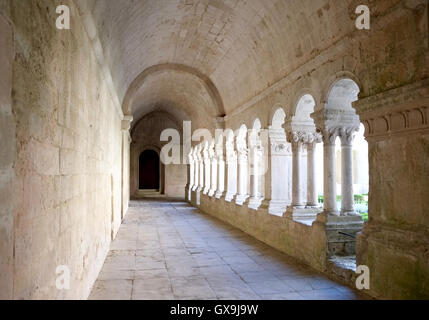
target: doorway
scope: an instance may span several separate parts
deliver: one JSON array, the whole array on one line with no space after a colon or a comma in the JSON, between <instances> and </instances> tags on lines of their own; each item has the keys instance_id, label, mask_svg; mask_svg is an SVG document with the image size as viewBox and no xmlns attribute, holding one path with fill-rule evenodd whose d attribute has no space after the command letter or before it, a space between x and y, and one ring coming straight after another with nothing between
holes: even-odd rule
<instances>
[{"instance_id":1,"label":"doorway","mask_svg":"<svg viewBox=\"0 0 429 320\"><path fill-rule=\"evenodd\" d=\"M142 152L139 158L139 190L160 190L160 161L159 156L157 152L152 150L147 150Z\"/></svg>"}]
</instances>

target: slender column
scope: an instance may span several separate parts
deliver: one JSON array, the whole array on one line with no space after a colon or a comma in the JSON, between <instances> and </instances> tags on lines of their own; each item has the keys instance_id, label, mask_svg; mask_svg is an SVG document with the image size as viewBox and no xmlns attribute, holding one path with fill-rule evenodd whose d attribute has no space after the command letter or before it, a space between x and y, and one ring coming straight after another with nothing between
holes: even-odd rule
<instances>
[{"instance_id":1,"label":"slender column","mask_svg":"<svg viewBox=\"0 0 429 320\"><path fill-rule=\"evenodd\" d=\"M337 208L336 195L337 197L336 188L336 181L335 158L335 140L337 136L336 130L332 132L328 131L324 134L323 140L324 144L324 211L329 214L340 215Z\"/></svg>"},{"instance_id":2,"label":"slender column","mask_svg":"<svg viewBox=\"0 0 429 320\"><path fill-rule=\"evenodd\" d=\"M238 193L236 199L236 204L242 205L248 197L248 174L249 176L248 169L248 151L246 145L245 136L243 140L242 137L237 137L237 141L238 165Z\"/></svg>"},{"instance_id":3,"label":"slender column","mask_svg":"<svg viewBox=\"0 0 429 320\"><path fill-rule=\"evenodd\" d=\"M354 215L355 213L354 203L353 180L353 160L352 147L354 136L354 130L353 129L349 130L342 130L341 135L342 148L341 153L341 215Z\"/></svg>"},{"instance_id":4,"label":"slender column","mask_svg":"<svg viewBox=\"0 0 429 320\"><path fill-rule=\"evenodd\" d=\"M208 195L212 197L215 193L217 189L217 184L218 176L217 178L218 171L217 173L218 166L217 159L214 150L214 143L213 141L209 148L209 154L211 165L211 184L210 189Z\"/></svg>"},{"instance_id":5,"label":"slender column","mask_svg":"<svg viewBox=\"0 0 429 320\"><path fill-rule=\"evenodd\" d=\"M292 154L292 180L293 184L292 189L292 206L295 208L304 208L305 204L302 194L302 177L301 162L303 145L297 133L293 133Z\"/></svg>"},{"instance_id":6,"label":"slender column","mask_svg":"<svg viewBox=\"0 0 429 320\"><path fill-rule=\"evenodd\" d=\"M235 196L237 192L237 155L234 149L233 137L229 140L227 140L225 148L226 154L226 166L225 175L227 191L225 197L225 201L231 202Z\"/></svg>"},{"instance_id":7,"label":"slender column","mask_svg":"<svg viewBox=\"0 0 429 320\"><path fill-rule=\"evenodd\" d=\"M211 185L211 165L209 155L209 147L208 142L205 142L203 150L204 173L204 182L203 195L207 195L210 189Z\"/></svg>"},{"instance_id":8,"label":"slender column","mask_svg":"<svg viewBox=\"0 0 429 320\"><path fill-rule=\"evenodd\" d=\"M198 151L199 169L199 185L197 191L199 192L203 191L204 187L204 175L205 171L204 166L204 161L202 155L202 147L200 144L199 153Z\"/></svg>"},{"instance_id":9,"label":"slender column","mask_svg":"<svg viewBox=\"0 0 429 320\"><path fill-rule=\"evenodd\" d=\"M263 174L261 171L262 151L261 147L254 147L252 149L253 167L253 171L251 177L252 181L251 186L251 195L249 201L249 208L257 210L263 201L263 197L261 193L262 175Z\"/></svg>"},{"instance_id":10,"label":"slender column","mask_svg":"<svg viewBox=\"0 0 429 320\"><path fill-rule=\"evenodd\" d=\"M316 170L315 151L317 143L321 142L321 135L317 133L314 133L312 139L308 142L307 147L307 207L312 208L318 208L317 180L316 179Z\"/></svg>"},{"instance_id":11,"label":"slender column","mask_svg":"<svg viewBox=\"0 0 429 320\"><path fill-rule=\"evenodd\" d=\"M197 155L198 146L196 146L193 151L194 167L194 182L192 187L192 191L194 191L198 188L199 180L199 163Z\"/></svg>"},{"instance_id":12,"label":"slender column","mask_svg":"<svg viewBox=\"0 0 429 320\"><path fill-rule=\"evenodd\" d=\"M191 193L194 181L194 170L193 153L193 149L191 149L189 154L188 155L188 159L189 163L187 167L188 181L187 186L186 184L187 200L190 201L191 199Z\"/></svg>"},{"instance_id":13,"label":"slender column","mask_svg":"<svg viewBox=\"0 0 429 320\"><path fill-rule=\"evenodd\" d=\"M218 167L217 170L217 189L215 195L215 196L218 200L223 195L225 188L225 163L223 147L223 139L220 143L216 144L216 155Z\"/></svg>"}]
</instances>

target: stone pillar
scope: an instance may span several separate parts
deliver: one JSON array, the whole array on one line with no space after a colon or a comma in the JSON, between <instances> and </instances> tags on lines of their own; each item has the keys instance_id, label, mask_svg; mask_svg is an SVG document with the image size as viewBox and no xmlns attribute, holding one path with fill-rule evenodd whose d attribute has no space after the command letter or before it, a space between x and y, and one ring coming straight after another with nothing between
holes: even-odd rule
<instances>
[{"instance_id":1,"label":"stone pillar","mask_svg":"<svg viewBox=\"0 0 429 320\"><path fill-rule=\"evenodd\" d=\"M301 165L303 144L302 137L302 133L298 133L294 132L292 135L292 171L293 169L292 178L292 184L293 182L292 191L292 206L296 209L300 209L305 207L305 202L303 198L302 187L303 182L302 175Z\"/></svg>"},{"instance_id":2,"label":"stone pillar","mask_svg":"<svg viewBox=\"0 0 429 320\"><path fill-rule=\"evenodd\" d=\"M199 184L197 190L199 192L203 191L204 187L204 180L205 182L204 175L205 173L203 156L202 155L202 145L200 145L197 154L199 162Z\"/></svg>"},{"instance_id":3,"label":"stone pillar","mask_svg":"<svg viewBox=\"0 0 429 320\"><path fill-rule=\"evenodd\" d=\"M241 205L245 202L248 197L248 178L249 174L248 169L248 149L247 151L245 136L243 137L239 135L236 140L237 153L238 161L237 160L238 166L238 186L237 195L235 200L236 204Z\"/></svg>"},{"instance_id":4,"label":"stone pillar","mask_svg":"<svg viewBox=\"0 0 429 320\"><path fill-rule=\"evenodd\" d=\"M197 154L198 152L198 146L195 146L193 149L194 170L194 180L192 188L192 191L194 191L198 188L199 182L199 162Z\"/></svg>"},{"instance_id":5,"label":"stone pillar","mask_svg":"<svg viewBox=\"0 0 429 320\"><path fill-rule=\"evenodd\" d=\"M339 215L336 198L337 197L336 186L335 154L335 140L337 136L337 132L335 131L332 132L326 131L323 136L324 148L324 212L328 214Z\"/></svg>"},{"instance_id":6,"label":"stone pillar","mask_svg":"<svg viewBox=\"0 0 429 320\"><path fill-rule=\"evenodd\" d=\"M268 154L267 159L267 169L265 177L265 199L262 205L268 204L268 212L275 215L282 216L290 202L288 200L288 189L287 189L289 177L288 168L291 155L291 150L290 143L287 142L284 129L274 128L270 126L268 130L268 138L269 142L267 146L267 150Z\"/></svg>"},{"instance_id":7,"label":"stone pillar","mask_svg":"<svg viewBox=\"0 0 429 320\"><path fill-rule=\"evenodd\" d=\"M217 161L218 168L217 169L217 189L215 195L216 198L219 199L221 198L225 190L225 162L223 144L223 138L222 138L221 142L216 144L215 152Z\"/></svg>"},{"instance_id":8,"label":"stone pillar","mask_svg":"<svg viewBox=\"0 0 429 320\"><path fill-rule=\"evenodd\" d=\"M340 134L341 142L341 215L355 215L354 201L353 178L353 145L354 134L357 128L350 128L341 130Z\"/></svg>"},{"instance_id":9,"label":"stone pillar","mask_svg":"<svg viewBox=\"0 0 429 320\"><path fill-rule=\"evenodd\" d=\"M316 170L316 166L315 151L317 143L321 143L321 135L318 133L314 133L311 138L307 144L307 208L318 208L318 195L317 191Z\"/></svg>"},{"instance_id":10,"label":"stone pillar","mask_svg":"<svg viewBox=\"0 0 429 320\"><path fill-rule=\"evenodd\" d=\"M234 146L233 137L232 137L226 141L225 149L226 157L226 165L225 174L226 188L225 201L230 202L233 200L236 195L237 191L237 154L235 150L234 151Z\"/></svg>"},{"instance_id":11,"label":"stone pillar","mask_svg":"<svg viewBox=\"0 0 429 320\"><path fill-rule=\"evenodd\" d=\"M218 179L217 174L218 176L218 165L216 156L214 150L215 145L213 140L209 147L209 156L211 164L211 185L208 194L211 197L213 197L217 189L217 185Z\"/></svg>"},{"instance_id":12,"label":"stone pillar","mask_svg":"<svg viewBox=\"0 0 429 320\"><path fill-rule=\"evenodd\" d=\"M263 175L261 163L262 163L262 151L261 142L259 138L258 133L254 132L251 139L249 139L250 151L250 176L251 182L250 187L250 195L248 207L252 209L257 210L261 204L263 198L261 192L262 175Z\"/></svg>"},{"instance_id":13,"label":"stone pillar","mask_svg":"<svg viewBox=\"0 0 429 320\"><path fill-rule=\"evenodd\" d=\"M209 146L208 142L205 142L204 145L203 152L204 172L203 194L206 195L208 194L211 186L211 163L209 153Z\"/></svg>"},{"instance_id":14,"label":"stone pillar","mask_svg":"<svg viewBox=\"0 0 429 320\"><path fill-rule=\"evenodd\" d=\"M130 133L131 123L133 121L133 117L126 114L121 122L122 140L122 170L121 189L121 219L123 219L128 211L130 195L130 151L131 137Z\"/></svg>"},{"instance_id":15,"label":"stone pillar","mask_svg":"<svg viewBox=\"0 0 429 320\"><path fill-rule=\"evenodd\" d=\"M190 152L188 155L188 159L189 163L187 166L187 170L188 182L185 189L186 191L186 200L191 201L191 193L194 182L194 170L193 153L193 149L191 148Z\"/></svg>"}]
</instances>

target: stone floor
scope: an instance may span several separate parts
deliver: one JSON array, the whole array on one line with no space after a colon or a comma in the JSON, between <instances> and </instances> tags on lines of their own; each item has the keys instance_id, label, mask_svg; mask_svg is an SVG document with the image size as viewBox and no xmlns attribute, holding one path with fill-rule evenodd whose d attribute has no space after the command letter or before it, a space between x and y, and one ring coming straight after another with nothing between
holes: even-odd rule
<instances>
[{"instance_id":1,"label":"stone floor","mask_svg":"<svg viewBox=\"0 0 429 320\"><path fill-rule=\"evenodd\" d=\"M293 259L275 250L240 231L203 213L183 202L168 200L155 199L149 200L132 201L130 210L119 231L89 298L94 299L222 299L354 299L363 298L359 293L332 281L308 267L299 264Z\"/></svg>"}]
</instances>

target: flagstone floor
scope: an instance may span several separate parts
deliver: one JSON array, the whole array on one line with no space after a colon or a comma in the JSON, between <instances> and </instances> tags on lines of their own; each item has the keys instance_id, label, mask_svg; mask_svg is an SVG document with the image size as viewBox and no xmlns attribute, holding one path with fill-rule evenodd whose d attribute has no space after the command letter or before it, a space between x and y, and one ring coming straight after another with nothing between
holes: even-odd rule
<instances>
[{"instance_id":1,"label":"flagstone floor","mask_svg":"<svg viewBox=\"0 0 429 320\"><path fill-rule=\"evenodd\" d=\"M285 255L231 226L203 213L184 202L162 199L131 201L131 206L106 259L102 269L88 299L133 299L144 300L187 299L274 299L278 300L327 299L357 299L366 298L356 291L330 280L325 276Z\"/></svg>"}]
</instances>

